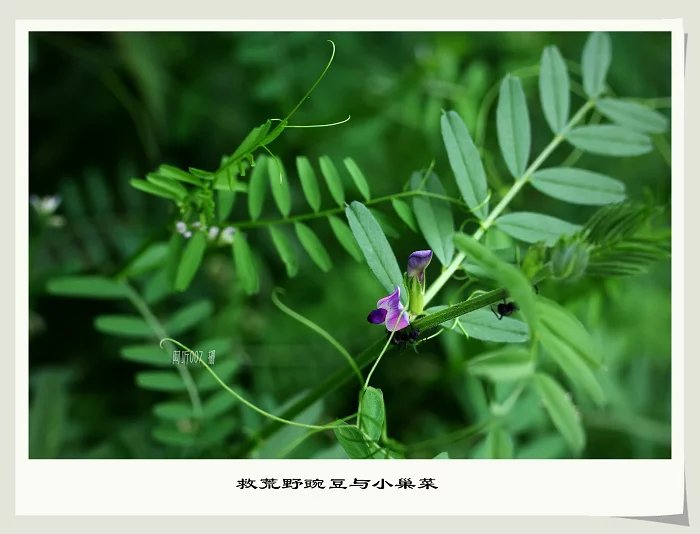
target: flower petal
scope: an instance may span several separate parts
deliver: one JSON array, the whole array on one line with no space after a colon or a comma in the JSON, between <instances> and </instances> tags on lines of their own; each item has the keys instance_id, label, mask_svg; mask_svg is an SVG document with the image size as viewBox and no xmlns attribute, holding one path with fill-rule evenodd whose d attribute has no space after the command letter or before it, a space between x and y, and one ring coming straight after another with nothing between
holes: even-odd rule
<instances>
[{"instance_id":1,"label":"flower petal","mask_svg":"<svg viewBox=\"0 0 700 534\"><path fill-rule=\"evenodd\" d=\"M384 322L387 330L392 331L400 330L409 325L408 315L403 306L400 299L400 288L398 285L394 292L378 301L377 304L378 309L387 311Z\"/></svg>"},{"instance_id":2,"label":"flower petal","mask_svg":"<svg viewBox=\"0 0 700 534\"><path fill-rule=\"evenodd\" d=\"M407 327L410 323L409 321L408 314L401 305L400 309L397 309L389 311L386 316L385 325L388 331L397 331Z\"/></svg>"},{"instance_id":3,"label":"flower petal","mask_svg":"<svg viewBox=\"0 0 700 534\"><path fill-rule=\"evenodd\" d=\"M401 287L397 286L394 292L387 296L381 299L377 303L377 307L381 309L385 309L388 311L395 309L402 306L400 299L400 288Z\"/></svg>"},{"instance_id":4,"label":"flower petal","mask_svg":"<svg viewBox=\"0 0 700 534\"><path fill-rule=\"evenodd\" d=\"M387 315L387 309L375 309L370 312L367 318L368 322L375 324L383 324Z\"/></svg>"}]
</instances>

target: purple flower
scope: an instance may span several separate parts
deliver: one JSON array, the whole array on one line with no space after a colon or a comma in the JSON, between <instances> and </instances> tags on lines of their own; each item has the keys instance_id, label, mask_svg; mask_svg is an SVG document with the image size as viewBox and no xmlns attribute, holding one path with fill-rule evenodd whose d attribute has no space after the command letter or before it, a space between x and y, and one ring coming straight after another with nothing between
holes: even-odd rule
<instances>
[{"instance_id":1,"label":"purple flower","mask_svg":"<svg viewBox=\"0 0 700 534\"><path fill-rule=\"evenodd\" d=\"M397 286L394 292L387 296L381 299L377 303L377 309L372 310L368 316L368 321L374 324L379 324L384 323L388 331L397 331L409 326L409 321L408 314L404 309L400 299L400 288Z\"/></svg>"},{"instance_id":2,"label":"purple flower","mask_svg":"<svg viewBox=\"0 0 700 534\"><path fill-rule=\"evenodd\" d=\"M423 285L424 279L424 272L431 261L433 254L432 250L420 250L411 253L408 259L407 274L409 278L417 278Z\"/></svg>"}]
</instances>

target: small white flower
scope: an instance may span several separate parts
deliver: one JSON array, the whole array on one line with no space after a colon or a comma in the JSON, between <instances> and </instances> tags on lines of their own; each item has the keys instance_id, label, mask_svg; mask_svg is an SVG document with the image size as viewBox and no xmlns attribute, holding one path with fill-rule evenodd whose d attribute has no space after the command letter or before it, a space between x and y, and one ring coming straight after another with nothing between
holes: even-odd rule
<instances>
[{"instance_id":1,"label":"small white flower","mask_svg":"<svg viewBox=\"0 0 700 534\"><path fill-rule=\"evenodd\" d=\"M176 224L176 231L181 234L183 234L186 232L187 228L186 224L182 221L178 221Z\"/></svg>"},{"instance_id":2,"label":"small white flower","mask_svg":"<svg viewBox=\"0 0 700 534\"><path fill-rule=\"evenodd\" d=\"M196 221L191 224L191 227L195 229L199 229L201 227L201 223L198 221Z\"/></svg>"},{"instance_id":3,"label":"small white flower","mask_svg":"<svg viewBox=\"0 0 700 534\"><path fill-rule=\"evenodd\" d=\"M219 232L219 228L217 226L213 226L209 228L208 235L209 239L212 240L216 239L217 236Z\"/></svg>"},{"instance_id":4,"label":"small white flower","mask_svg":"<svg viewBox=\"0 0 700 534\"><path fill-rule=\"evenodd\" d=\"M232 243L233 241L233 237L235 233L235 229L230 226L225 227L222 232L220 237L223 242L228 243Z\"/></svg>"},{"instance_id":5,"label":"small white flower","mask_svg":"<svg viewBox=\"0 0 700 534\"><path fill-rule=\"evenodd\" d=\"M43 197L39 197L36 195L30 195L30 203L40 215L52 215L60 205L62 200L59 195L52 195Z\"/></svg>"},{"instance_id":6,"label":"small white flower","mask_svg":"<svg viewBox=\"0 0 700 534\"><path fill-rule=\"evenodd\" d=\"M188 230L183 233L184 237L188 239L192 236L192 232Z\"/></svg>"}]
</instances>

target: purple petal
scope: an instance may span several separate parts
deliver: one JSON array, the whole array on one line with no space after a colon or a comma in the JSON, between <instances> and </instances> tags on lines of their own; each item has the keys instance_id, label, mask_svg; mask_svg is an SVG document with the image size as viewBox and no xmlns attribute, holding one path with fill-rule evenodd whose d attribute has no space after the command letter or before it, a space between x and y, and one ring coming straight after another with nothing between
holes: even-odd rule
<instances>
[{"instance_id":1,"label":"purple petal","mask_svg":"<svg viewBox=\"0 0 700 534\"><path fill-rule=\"evenodd\" d=\"M419 250L411 253L408 259L407 273L409 277L417 277L422 280L424 271L431 261L433 254L432 250Z\"/></svg>"},{"instance_id":2,"label":"purple petal","mask_svg":"<svg viewBox=\"0 0 700 534\"><path fill-rule=\"evenodd\" d=\"M378 301L377 304L378 310L383 310L386 314L383 321L388 331L397 331L403 329L409 325L408 315L403 306L400 299L400 288L398 285L394 292Z\"/></svg>"},{"instance_id":3,"label":"purple petal","mask_svg":"<svg viewBox=\"0 0 700 534\"><path fill-rule=\"evenodd\" d=\"M409 324L408 314L403 310L402 306L401 309L389 311L386 316L385 325L388 331L397 331L407 327L410 323Z\"/></svg>"},{"instance_id":4,"label":"purple petal","mask_svg":"<svg viewBox=\"0 0 700 534\"><path fill-rule=\"evenodd\" d=\"M389 312L395 309L402 309L400 298L400 289L398 285L394 292L387 296L381 299L377 303L378 308L387 310Z\"/></svg>"},{"instance_id":5,"label":"purple petal","mask_svg":"<svg viewBox=\"0 0 700 534\"><path fill-rule=\"evenodd\" d=\"M367 318L370 323L377 324L383 324L387 315L387 309L375 309L370 312Z\"/></svg>"}]
</instances>

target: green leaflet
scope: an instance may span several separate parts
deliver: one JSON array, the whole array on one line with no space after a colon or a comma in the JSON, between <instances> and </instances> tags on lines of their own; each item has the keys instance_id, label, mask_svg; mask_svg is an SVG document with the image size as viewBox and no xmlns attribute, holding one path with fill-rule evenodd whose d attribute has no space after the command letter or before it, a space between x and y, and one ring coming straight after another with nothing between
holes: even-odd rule
<instances>
[{"instance_id":1,"label":"green leaflet","mask_svg":"<svg viewBox=\"0 0 700 534\"><path fill-rule=\"evenodd\" d=\"M165 323L165 329L169 337L174 337L192 328L209 317L213 313L214 308L211 302L205 299L201 299L191 303L175 312Z\"/></svg>"},{"instance_id":2,"label":"green leaflet","mask_svg":"<svg viewBox=\"0 0 700 534\"><path fill-rule=\"evenodd\" d=\"M151 344L139 345L131 345L123 347L120 352L122 357L126 360L158 367L172 367L172 361L168 354L163 351L156 343Z\"/></svg>"},{"instance_id":3,"label":"green leaflet","mask_svg":"<svg viewBox=\"0 0 700 534\"><path fill-rule=\"evenodd\" d=\"M362 254L357 245L352 232L346 223L336 216L330 215L328 217L330 225L336 237L344 249L358 262L362 260Z\"/></svg>"},{"instance_id":4,"label":"green leaflet","mask_svg":"<svg viewBox=\"0 0 700 534\"><path fill-rule=\"evenodd\" d=\"M567 394L555 380L548 375L541 373L536 373L534 382L537 391L549 415L555 426L566 440L572 450L577 454L581 452L585 444L585 436L583 427L577 411Z\"/></svg>"},{"instance_id":5,"label":"green leaflet","mask_svg":"<svg viewBox=\"0 0 700 534\"><path fill-rule=\"evenodd\" d=\"M360 416L359 425L360 429L373 441L378 441L382 435L385 425L385 408L382 391L371 386L362 390L360 394L360 405L359 412Z\"/></svg>"},{"instance_id":6,"label":"green leaflet","mask_svg":"<svg viewBox=\"0 0 700 534\"><path fill-rule=\"evenodd\" d=\"M487 341L506 343L521 343L529 340L529 332L526 323L512 317L503 317L499 320L490 308L486 308L473 311L458 318L460 324L471 338Z\"/></svg>"},{"instance_id":7,"label":"green leaflet","mask_svg":"<svg viewBox=\"0 0 700 534\"><path fill-rule=\"evenodd\" d=\"M581 150L600 155L615 156L632 156L644 154L651 151L653 147L649 137L621 126L611 125L592 125L577 127L568 132L565 137L568 142Z\"/></svg>"},{"instance_id":8,"label":"green leaflet","mask_svg":"<svg viewBox=\"0 0 700 534\"><path fill-rule=\"evenodd\" d=\"M249 181L248 196L248 208L251 219L256 220L259 218L262 211L266 193L267 185L267 162L268 158L264 156L259 156L257 160Z\"/></svg>"},{"instance_id":9,"label":"green leaflet","mask_svg":"<svg viewBox=\"0 0 700 534\"><path fill-rule=\"evenodd\" d=\"M294 250L284 231L271 224L268 228L274 245L286 268L287 274L290 278L294 277L298 272L298 259Z\"/></svg>"},{"instance_id":10,"label":"green leaflet","mask_svg":"<svg viewBox=\"0 0 700 534\"><path fill-rule=\"evenodd\" d=\"M531 376L535 370L535 364L528 350L522 347L512 346L506 346L504 348L482 354L468 361L467 368L471 374L478 376L487 378L494 382L510 382Z\"/></svg>"},{"instance_id":11,"label":"green leaflet","mask_svg":"<svg viewBox=\"0 0 700 534\"><path fill-rule=\"evenodd\" d=\"M489 458L496 459L508 459L514 457L514 446L512 438L502 427L496 427L490 430L486 438L486 449Z\"/></svg>"},{"instance_id":12,"label":"green leaflet","mask_svg":"<svg viewBox=\"0 0 700 534\"><path fill-rule=\"evenodd\" d=\"M204 184L204 180L172 165L163 164L158 167L157 174L169 178L202 187Z\"/></svg>"},{"instance_id":13,"label":"green leaflet","mask_svg":"<svg viewBox=\"0 0 700 534\"><path fill-rule=\"evenodd\" d=\"M185 384L179 374L174 371L144 371L136 374L136 384L140 387L148 390L168 392L182 392L186 390Z\"/></svg>"},{"instance_id":14,"label":"green leaflet","mask_svg":"<svg viewBox=\"0 0 700 534\"><path fill-rule=\"evenodd\" d=\"M397 287L403 287L403 276L390 245L379 224L369 210L361 203L354 201L345 210L351 230L371 270L379 282L387 292L391 293ZM402 293L402 302L405 302L405 289Z\"/></svg>"},{"instance_id":15,"label":"green leaflet","mask_svg":"<svg viewBox=\"0 0 700 534\"><path fill-rule=\"evenodd\" d=\"M151 434L153 439L168 446L180 448L187 448L192 447L195 443L197 437L193 434L187 434L182 432L172 423L166 423L164 420L163 423L153 428Z\"/></svg>"},{"instance_id":16,"label":"green leaflet","mask_svg":"<svg viewBox=\"0 0 700 534\"><path fill-rule=\"evenodd\" d=\"M103 315L95 318L94 324L96 329L101 332L124 337L146 338L154 335L149 325L141 317L128 315Z\"/></svg>"},{"instance_id":17,"label":"green leaflet","mask_svg":"<svg viewBox=\"0 0 700 534\"><path fill-rule=\"evenodd\" d=\"M417 224L413 213L410 207L407 203L400 199L392 198L391 203L394 210L402 221L413 231L416 232L418 231Z\"/></svg>"},{"instance_id":18,"label":"green leaflet","mask_svg":"<svg viewBox=\"0 0 700 534\"><path fill-rule=\"evenodd\" d=\"M47 285L47 291L51 294L69 297L82 298L113 299L119 299L127 297L126 287L121 283L105 277L97 276L65 276L51 279Z\"/></svg>"},{"instance_id":19,"label":"green leaflet","mask_svg":"<svg viewBox=\"0 0 700 534\"><path fill-rule=\"evenodd\" d=\"M203 258L207 243L205 233L197 231L193 235L187 242L179 263L175 279L175 289L182 292L188 288L198 269Z\"/></svg>"},{"instance_id":20,"label":"green leaflet","mask_svg":"<svg viewBox=\"0 0 700 534\"><path fill-rule=\"evenodd\" d=\"M177 201L180 200L179 195L168 189L162 187L145 180L139 179L130 179L129 183L135 188L141 191L157 196L171 200Z\"/></svg>"},{"instance_id":21,"label":"green leaflet","mask_svg":"<svg viewBox=\"0 0 700 534\"><path fill-rule=\"evenodd\" d=\"M69 417L70 399L70 383L73 378L73 374L69 369L48 367L37 371L32 377L31 382L33 393L29 416L29 455L31 459L38 458L55 459L60 457L62 446L69 434L70 421Z\"/></svg>"},{"instance_id":22,"label":"green leaflet","mask_svg":"<svg viewBox=\"0 0 700 534\"><path fill-rule=\"evenodd\" d=\"M649 107L635 102L620 100L612 98L604 98L596 101L596 109L607 118L620 125L639 132L646 133L662 133L666 131L668 127L668 120L664 115Z\"/></svg>"},{"instance_id":23,"label":"green leaflet","mask_svg":"<svg viewBox=\"0 0 700 534\"><path fill-rule=\"evenodd\" d=\"M560 167L540 170L533 174L531 182L534 187L543 193L558 199L575 204L588 205L602 205L622 202L626 197L624 183L613 178L597 173L585 170L565 167Z\"/></svg>"},{"instance_id":24,"label":"green leaflet","mask_svg":"<svg viewBox=\"0 0 700 534\"><path fill-rule=\"evenodd\" d=\"M153 405L153 411L154 415L162 419L177 420L193 418L194 414L191 405L183 402L163 402Z\"/></svg>"},{"instance_id":25,"label":"green leaflet","mask_svg":"<svg viewBox=\"0 0 700 534\"><path fill-rule=\"evenodd\" d=\"M370 459L375 457L380 458L384 456L381 448L372 441L370 437L365 434L357 427L338 421L333 430L336 437L343 448L350 458L355 459Z\"/></svg>"},{"instance_id":26,"label":"green leaflet","mask_svg":"<svg viewBox=\"0 0 700 534\"><path fill-rule=\"evenodd\" d=\"M184 200L187 196L188 193L186 188L177 181L160 175L158 174L150 173L146 175L146 180L152 184L164 190L171 192L176 199L180 201Z\"/></svg>"},{"instance_id":27,"label":"green leaflet","mask_svg":"<svg viewBox=\"0 0 700 534\"><path fill-rule=\"evenodd\" d=\"M370 201L371 195L369 185L363 173L352 158L349 157L344 159L344 164L351 176L358 190L366 201Z\"/></svg>"},{"instance_id":28,"label":"green leaflet","mask_svg":"<svg viewBox=\"0 0 700 534\"><path fill-rule=\"evenodd\" d=\"M277 158L269 158L267 161L267 166L270 185L275 202L283 218L287 217L291 210L291 200L288 180L281 161Z\"/></svg>"},{"instance_id":29,"label":"green leaflet","mask_svg":"<svg viewBox=\"0 0 700 534\"><path fill-rule=\"evenodd\" d=\"M251 295L258 293L259 289L259 276L251 250L244 234L237 232L233 239L232 250L234 261L238 279L245 293Z\"/></svg>"},{"instance_id":30,"label":"green leaflet","mask_svg":"<svg viewBox=\"0 0 700 534\"><path fill-rule=\"evenodd\" d=\"M547 322L547 329L568 340L568 343L574 346L587 365L593 368L598 368L602 361L602 356L601 352L590 335L575 315L565 308L553 301L538 295L537 300L537 307L543 322Z\"/></svg>"},{"instance_id":31,"label":"green leaflet","mask_svg":"<svg viewBox=\"0 0 700 534\"><path fill-rule=\"evenodd\" d=\"M544 242L548 246L552 246L560 237L573 234L581 229L581 227L551 216L530 212L514 212L500 217L495 221L495 226L512 237L519 240L530 243Z\"/></svg>"},{"instance_id":32,"label":"green leaflet","mask_svg":"<svg viewBox=\"0 0 700 534\"><path fill-rule=\"evenodd\" d=\"M345 202L345 196L344 189L341 178L336 168L331 159L327 156L323 156L319 158L319 162L321 170L332 197L339 206L344 206Z\"/></svg>"},{"instance_id":33,"label":"green leaflet","mask_svg":"<svg viewBox=\"0 0 700 534\"><path fill-rule=\"evenodd\" d=\"M377 208L368 208L381 227L387 238L398 239L401 235L401 234L392 223L392 222L388 216Z\"/></svg>"},{"instance_id":34,"label":"green leaflet","mask_svg":"<svg viewBox=\"0 0 700 534\"><path fill-rule=\"evenodd\" d=\"M323 244L311 228L300 222L296 222L294 225L297 236L300 242L315 264L324 272L328 272L332 267L332 262Z\"/></svg>"},{"instance_id":35,"label":"green leaflet","mask_svg":"<svg viewBox=\"0 0 700 534\"><path fill-rule=\"evenodd\" d=\"M261 125L252 129L233 153L229 159L234 160L242 156L251 152L261 144L270 130L271 124L269 120Z\"/></svg>"},{"instance_id":36,"label":"green leaflet","mask_svg":"<svg viewBox=\"0 0 700 534\"><path fill-rule=\"evenodd\" d=\"M413 210L419 227L429 246L443 265L448 265L454 254L454 244L452 239L454 234L454 223L451 209L448 202L440 199L431 197L415 196L413 200ZM429 192L444 195L445 192L440 181L436 175L431 173L425 182L425 190ZM422 180L421 174L416 172L411 177L411 187L415 192Z\"/></svg>"},{"instance_id":37,"label":"green leaflet","mask_svg":"<svg viewBox=\"0 0 700 534\"><path fill-rule=\"evenodd\" d=\"M519 448L517 455L517 459L544 459L565 458L568 452L566 441L558 434L549 433L543 436L534 441L527 444Z\"/></svg>"},{"instance_id":38,"label":"green leaflet","mask_svg":"<svg viewBox=\"0 0 700 534\"><path fill-rule=\"evenodd\" d=\"M486 176L478 150L474 144L464 123L459 115L454 110L443 114L441 120L441 129L443 140L457 184L463 199L479 218L483 220L488 215L488 207L487 203L488 191Z\"/></svg>"},{"instance_id":39,"label":"green leaflet","mask_svg":"<svg viewBox=\"0 0 700 534\"><path fill-rule=\"evenodd\" d=\"M228 191L223 189L221 190L217 190L216 197L217 219L220 221L225 221L229 216L233 208L236 194L236 191Z\"/></svg>"},{"instance_id":40,"label":"green leaflet","mask_svg":"<svg viewBox=\"0 0 700 534\"><path fill-rule=\"evenodd\" d=\"M575 345L561 333L552 330L549 323L543 320L543 326L540 332L540 340L548 355L562 370L573 384L585 392L597 405L602 406L606 401L604 392L592 371L588 366Z\"/></svg>"},{"instance_id":41,"label":"green leaflet","mask_svg":"<svg viewBox=\"0 0 700 534\"><path fill-rule=\"evenodd\" d=\"M530 124L526 100L519 78L507 75L501 83L497 108L497 135L502 154L509 171L514 178L518 178L524 174L529 159L531 139Z\"/></svg>"},{"instance_id":42,"label":"green leaflet","mask_svg":"<svg viewBox=\"0 0 700 534\"><path fill-rule=\"evenodd\" d=\"M296 159L297 170L301 183L303 191L309 205L314 212L318 212L321 204L321 197L317 179L314 171L308 159L303 156L298 156Z\"/></svg>"},{"instance_id":43,"label":"green leaflet","mask_svg":"<svg viewBox=\"0 0 700 534\"><path fill-rule=\"evenodd\" d=\"M582 73L584 90L588 96L594 98L600 95L605 90L606 77L611 61L612 48L610 38L607 33L597 32L592 32L584 46L582 56Z\"/></svg>"},{"instance_id":44,"label":"green leaflet","mask_svg":"<svg viewBox=\"0 0 700 534\"><path fill-rule=\"evenodd\" d=\"M539 83L540 98L545 117L549 126L555 134L561 131L568 122L570 102L570 95L569 78L565 62L556 46L549 46L544 49L541 60Z\"/></svg>"}]
</instances>

